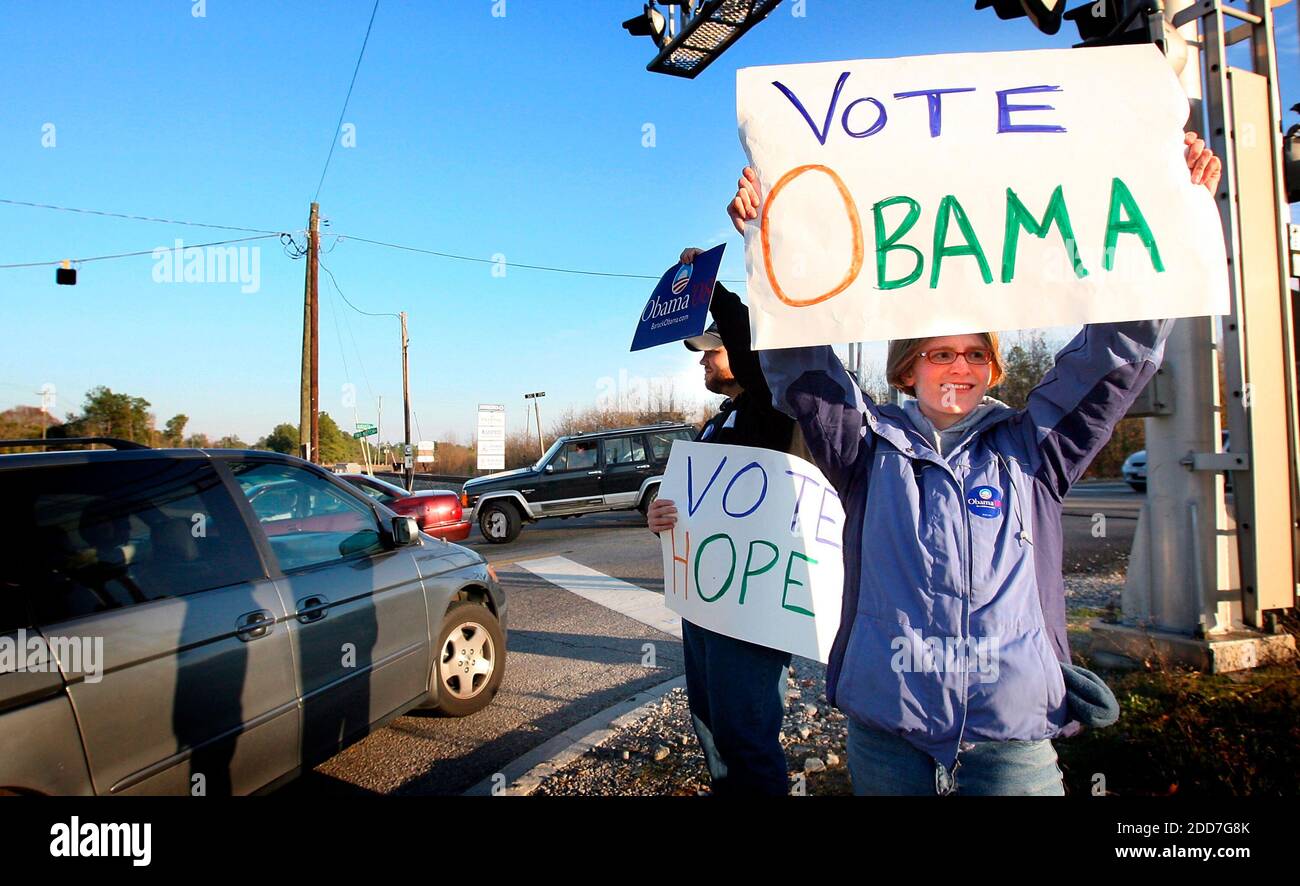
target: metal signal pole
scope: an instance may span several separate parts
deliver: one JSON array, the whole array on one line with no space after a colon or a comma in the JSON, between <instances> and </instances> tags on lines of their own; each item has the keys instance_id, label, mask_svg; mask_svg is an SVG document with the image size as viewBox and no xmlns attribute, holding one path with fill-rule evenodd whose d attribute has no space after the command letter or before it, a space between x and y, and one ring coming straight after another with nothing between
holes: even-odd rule
<instances>
[{"instance_id":1,"label":"metal signal pole","mask_svg":"<svg viewBox=\"0 0 1300 886\"><path fill-rule=\"evenodd\" d=\"M1270 0L1250 0L1249 9L1230 6L1223 0L1166 0L1162 14L1190 48L1182 78L1193 101L1193 125L1221 158L1223 175L1217 195L1227 247L1232 311L1224 317L1221 341L1226 400L1218 403L1218 369L1211 318L1180 318L1166 345L1165 363L1144 395L1147 429L1148 487L1127 572L1120 624L1096 624L1093 652L1113 652L1140 661L1156 651L1174 661L1217 672L1251 667L1294 656L1294 638L1282 631L1276 614L1295 605L1300 503L1296 501L1299 466L1294 340L1287 261L1285 181L1282 170L1281 117ZM1248 41L1250 69L1229 64L1228 46ZM1230 521L1223 473L1232 472L1233 496ZM1218 439L1222 416L1231 432L1229 452ZM1205 78L1204 101L1198 101L1201 76Z\"/></svg>"}]
</instances>

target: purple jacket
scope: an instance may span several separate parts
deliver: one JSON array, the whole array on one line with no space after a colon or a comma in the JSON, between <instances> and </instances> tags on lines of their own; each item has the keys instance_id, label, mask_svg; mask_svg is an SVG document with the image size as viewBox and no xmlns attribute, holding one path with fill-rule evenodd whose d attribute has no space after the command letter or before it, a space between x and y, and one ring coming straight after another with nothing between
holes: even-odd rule
<instances>
[{"instance_id":1,"label":"purple jacket","mask_svg":"<svg viewBox=\"0 0 1300 886\"><path fill-rule=\"evenodd\" d=\"M1062 568L1062 502L1159 365L1172 320L1088 325L1056 357L1056 365L1031 393L1025 410L990 410L942 457L897 406L878 406L863 397L829 346L761 351L761 362L776 405L799 422L813 459L844 502L845 580L841 625L830 655L826 680L830 702L861 722L901 736L950 768L963 741L1040 740L1058 736L1067 725L1066 695L1059 663L1069 661Z\"/></svg>"}]
</instances>

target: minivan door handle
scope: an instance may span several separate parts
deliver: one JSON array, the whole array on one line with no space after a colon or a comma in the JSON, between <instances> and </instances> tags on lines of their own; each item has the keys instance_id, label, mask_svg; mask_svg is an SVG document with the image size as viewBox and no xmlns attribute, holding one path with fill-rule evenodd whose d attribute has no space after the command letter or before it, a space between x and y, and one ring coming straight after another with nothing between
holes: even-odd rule
<instances>
[{"instance_id":1,"label":"minivan door handle","mask_svg":"<svg viewBox=\"0 0 1300 886\"><path fill-rule=\"evenodd\" d=\"M245 642L267 636L273 631L274 617L270 611L262 609L247 613L238 618L236 628L236 635L239 640Z\"/></svg>"},{"instance_id":2,"label":"minivan door handle","mask_svg":"<svg viewBox=\"0 0 1300 886\"><path fill-rule=\"evenodd\" d=\"M296 617L301 624L308 624L325 618L328 613L329 601L323 595L311 595L296 601L297 610Z\"/></svg>"}]
</instances>

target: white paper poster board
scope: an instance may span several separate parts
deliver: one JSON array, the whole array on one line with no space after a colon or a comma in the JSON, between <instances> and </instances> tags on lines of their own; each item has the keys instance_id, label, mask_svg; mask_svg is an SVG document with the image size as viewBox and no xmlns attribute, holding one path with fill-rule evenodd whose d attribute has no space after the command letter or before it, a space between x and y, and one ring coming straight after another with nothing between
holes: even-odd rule
<instances>
[{"instance_id":1,"label":"white paper poster board","mask_svg":"<svg viewBox=\"0 0 1300 886\"><path fill-rule=\"evenodd\" d=\"M763 185L761 219L748 223L745 237L749 300L755 347L764 348L1103 322L1228 313L1228 294L1223 234L1215 199L1202 185L1191 185L1182 138L1189 102L1168 64L1155 46L1139 46L944 55L745 68L737 72L737 114L741 142Z\"/></svg>"},{"instance_id":2,"label":"white paper poster board","mask_svg":"<svg viewBox=\"0 0 1300 886\"><path fill-rule=\"evenodd\" d=\"M794 456L759 448L678 441L674 443L658 497L675 502L679 520L673 531L662 533L666 605L685 619L713 631L826 662L839 624L843 584L842 539L844 512L834 489L815 466Z\"/></svg>"}]
</instances>

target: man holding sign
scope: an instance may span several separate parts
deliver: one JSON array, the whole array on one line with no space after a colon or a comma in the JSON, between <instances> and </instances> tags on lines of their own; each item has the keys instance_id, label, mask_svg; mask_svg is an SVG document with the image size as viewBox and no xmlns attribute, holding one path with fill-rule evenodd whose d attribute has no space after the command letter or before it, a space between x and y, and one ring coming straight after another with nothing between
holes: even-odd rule
<instances>
[{"instance_id":1,"label":"man holding sign","mask_svg":"<svg viewBox=\"0 0 1300 886\"><path fill-rule=\"evenodd\" d=\"M984 395L1001 370L995 335L970 330L964 292L954 298L954 316L937 303L935 316L919 319L920 327L947 330L940 336L897 338L890 344L887 373L890 384L917 398L902 408L867 401L829 346L781 347L782 329L770 329L776 348L759 354L777 406L799 421L815 463L844 500L844 591L841 623L829 657L826 691L831 702L849 715L848 760L856 794L1063 794L1062 777L1050 739L1071 735L1082 725L1108 725L1119 712L1113 696L1095 676L1072 665L1068 648L1062 569L1061 503L1160 364L1171 319L1089 324L1057 355L1055 367L1030 394L1027 408L1016 411ZM728 213L751 247L766 250L771 194L765 204L756 171L746 168ZM1192 183L1216 191L1221 164L1194 133L1185 134L1185 161ZM1182 314L1221 300L1219 272L1192 284L1180 306L1177 291L1164 291L1151 301ZM1187 228L1199 230L1215 218L1213 202L1202 190L1190 204ZM801 338L869 337L875 329L851 327L837 332L796 330Z\"/></svg>"},{"instance_id":2,"label":"man holding sign","mask_svg":"<svg viewBox=\"0 0 1300 886\"><path fill-rule=\"evenodd\" d=\"M687 690L694 726L708 765L715 795L786 795L788 767L779 740L784 711L786 676L791 653L708 630L683 618L682 623ZM751 345L749 312L737 295L716 284L710 308L715 323L703 334L685 340L687 348L701 353L705 385L710 392L727 396L718 414L705 425L696 441L792 452L802 447L794 420L772 407L771 394ZM648 524L655 533L671 531L678 519L675 501L660 497L648 508ZM688 266L702 250L688 248L680 258Z\"/></svg>"}]
</instances>

